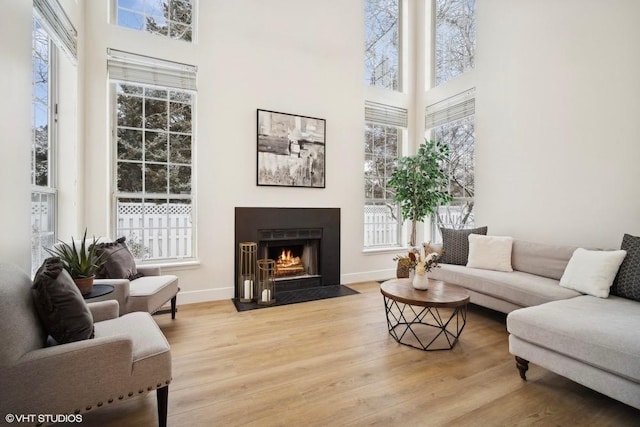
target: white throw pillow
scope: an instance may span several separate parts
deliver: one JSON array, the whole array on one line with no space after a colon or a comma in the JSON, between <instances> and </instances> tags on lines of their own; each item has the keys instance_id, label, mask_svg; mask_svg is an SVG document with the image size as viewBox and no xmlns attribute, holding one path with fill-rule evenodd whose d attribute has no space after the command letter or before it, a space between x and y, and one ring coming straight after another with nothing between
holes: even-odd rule
<instances>
[{"instance_id":1,"label":"white throw pillow","mask_svg":"<svg viewBox=\"0 0 640 427\"><path fill-rule=\"evenodd\" d=\"M595 250L588 250L581 248L577 248L574 252L568 264L560 281L560 285L567 288L573 289L582 293L602 298L607 298L612 284L619 268L626 255L626 251L622 250L605 251Z\"/></svg>"},{"instance_id":2,"label":"white throw pillow","mask_svg":"<svg viewBox=\"0 0 640 427\"><path fill-rule=\"evenodd\" d=\"M511 264L511 256L513 241L512 237L504 236L488 236L473 234L468 235L469 243L469 251L467 267L493 270L510 272L513 271Z\"/></svg>"}]
</instances>

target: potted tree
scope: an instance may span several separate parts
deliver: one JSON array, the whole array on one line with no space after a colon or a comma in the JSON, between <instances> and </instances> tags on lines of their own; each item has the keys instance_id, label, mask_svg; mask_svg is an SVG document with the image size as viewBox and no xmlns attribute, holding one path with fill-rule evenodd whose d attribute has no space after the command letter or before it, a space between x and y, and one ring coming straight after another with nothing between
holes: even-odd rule
<instances>
[{"instance_id":1,"label":"potted tree","mask_svg":"<svg viewBox=\"0 0 640 427\"><path fill-rule=\"evenodd\" d=\"M94 236L92 243L88 245L86 236L88 231L85 229L82 239L78 246L72 237L71 244L60 241L52 248L45 248L46 251L53 256L59 257L65 269L70 275L80 290L83 295L91 292L96 272L107 262L108 255L104 254L99 256L96 252L96 240Z\"/></svg>"},{"instance_id":2,"label":"potted tree","mask_svg":"<svg viewBox=\"0 0 640 427\"><path fill-rule=\"evenodd\" d=\"M409 243L412 248L416 246L416 227L418 221L423 221L426 216L435 214L438 206L451 202L452 198L448 191L448 176L442 168L448 157L448 145L440 144L433 140L428 140L421 144L416 154L399 159L397 167L387 184L394 192L394 200L399 203L403 219L412 221L410 239Z\"/></svg>"}]
</instances>

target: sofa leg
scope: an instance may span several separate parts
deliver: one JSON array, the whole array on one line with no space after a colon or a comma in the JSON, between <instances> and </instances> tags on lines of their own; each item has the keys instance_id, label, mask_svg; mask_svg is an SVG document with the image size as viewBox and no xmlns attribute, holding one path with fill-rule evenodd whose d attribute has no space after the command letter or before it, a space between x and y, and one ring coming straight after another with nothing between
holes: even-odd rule
<instances>
[{"instance_id":1,"label":"sofa leg","mask_svg":"<svg viewBox=\"0 0 640 427\"><path fill-rule=\"evenodd\" d=\"M171 318L175 320L176 310L177 295L176 294L171 300Z\"/></svg>"},{"instance_id":2,"label":"sofa leg","mask_svg":"<svg viewBox=\"0 0 640 427\"><path fill-rule=\"evenodd\" d=\"M167 423L168 399L168 386L169 385L156 389L157 399L158 423L159 427L166 427Z\"/></svg>"},{"instance_id":3,"label":"sofa leg","mask_svg":"<svg viewBox=\"0 0 640 427\"><path fill-rule=\"evenodd\" d=\"M515 356L516 362L516 367L518 368L521 379L526 381L526 372L528 369L529 361L519 357L520 356Z\"/></svg>"}]
</instances>

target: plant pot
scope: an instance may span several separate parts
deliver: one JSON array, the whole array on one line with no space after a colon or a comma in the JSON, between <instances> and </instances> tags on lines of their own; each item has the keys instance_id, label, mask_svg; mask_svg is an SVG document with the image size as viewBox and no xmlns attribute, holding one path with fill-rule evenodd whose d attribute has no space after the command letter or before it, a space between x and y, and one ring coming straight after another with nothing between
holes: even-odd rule
<instances>
[{"instance_id":1,"label":"plant pot","mask_svg":"<svg viewBox=\"0 0 640 427\"><path fill-rule=\"evenodd\" d=\"M396 272L397 278L409 278L410 274L410 260L407 256L402 258L397 259L397 268Z\"/></svg>"},{"instance_id":2,"label":"plant pot","mask_svg":"<svg viewBox=\"0 0 640 427\"><path fill-rule=\"evenodd\" d=\"M95 276L89 276L91 277L81 278L73 278L74 282L78 287L82 295L86 295L92 291L93 284Z\"/></svg>"}]
</instances>

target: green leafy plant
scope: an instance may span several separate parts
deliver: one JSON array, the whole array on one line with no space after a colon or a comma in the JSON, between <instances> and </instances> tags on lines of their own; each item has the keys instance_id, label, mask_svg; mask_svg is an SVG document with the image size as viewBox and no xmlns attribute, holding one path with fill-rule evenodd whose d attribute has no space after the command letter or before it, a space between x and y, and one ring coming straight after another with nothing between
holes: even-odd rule
<instances>
[{"instance_id":1,"label":"green leafy plant","mask_svg":"<svg viewBox=\"0 0 640 427\"><path fill-rule=\"evenodd\" d=\"M418 221L423 221L426 216L435 214L439 206L449 203L452 199L448 191L448 176L442 168L448 157L448 146L429 139L421 144L416 154L399 159L397 167L387 185L394 190L394 200L399 203L403 218L412 221L411 237L409 242L412 247L416 245L416 226Z\"/></svg>"},{"instance_id":2,"label":"green leafy plant","mask_svg":"<svg viewBox=\"0 0 640 427\"><path fill-rule=\"evenodd\" d=\"M91 244L87 245L87 230L85 229L84 234L78 246L73 238L70 244L61 241L52 248L44 248L47 252L53 256L59 257L64 267L72 278L87 278L95 275L98 270L105 264L109 255L105 254L98 255L95 236Z\"/></svg>"}]
</instances>

